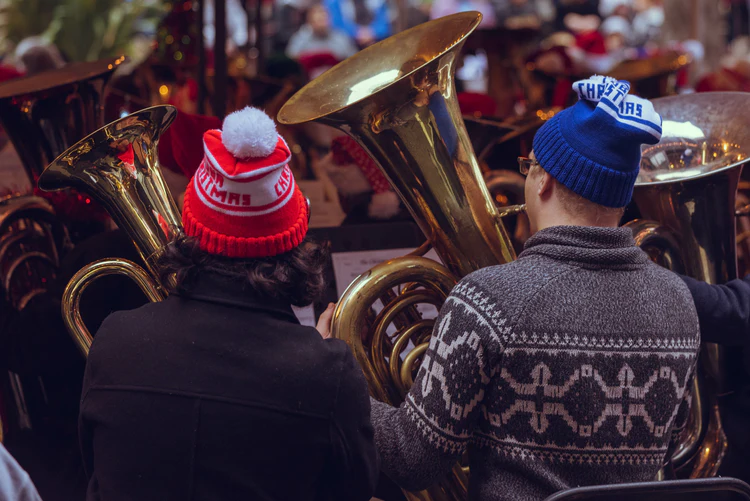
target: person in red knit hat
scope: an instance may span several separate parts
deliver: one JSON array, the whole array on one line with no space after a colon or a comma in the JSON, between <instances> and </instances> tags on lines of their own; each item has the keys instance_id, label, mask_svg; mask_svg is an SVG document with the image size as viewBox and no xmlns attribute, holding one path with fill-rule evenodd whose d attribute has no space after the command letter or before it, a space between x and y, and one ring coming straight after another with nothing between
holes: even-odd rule
<instances>
[{"instance_id":1,"label":"person in red knit hat","mask_svg":"<svg viewBox=\"0 0 750 501\"><path fill-rule=\"evenodd\" d=\"M176 276L176 285L166 300L108 316L96 334L87 362L80 409L80 431L84 463L90 479L87 500L115 501L130 499L149 501L232 499L369 501L378 475L367 387L361 370L343 340L324 339L333 310L329 304L318 329L299 325L291 305L306 305L317 299L325 288L323 273L327 250L307 239L309 207L289 168L290 150L267 114L247 108L227 116L221 129L204 133L204 158L185 192L183 215L185 234L169 245L158 263L164 276Z\"/></svg>"},{"instance_id":2,"label":"person in red knit hat","mask_svg":"<svg viewBox=\"0 0 750 501\"><path fill-rule=\"evenodd\" d=\"M235 258L269 257L290 251L301 243L308 229L309 209L307 201L296 184L290 167L291 151L282 137L277 134L274 122L260 110L248 108L231 114L225 119L223 131L211 130L204 135L205 158L189 184L185 194L183 220L186 234L196 239L201 249L210 253Z\"/></svg>"}]
</instances>

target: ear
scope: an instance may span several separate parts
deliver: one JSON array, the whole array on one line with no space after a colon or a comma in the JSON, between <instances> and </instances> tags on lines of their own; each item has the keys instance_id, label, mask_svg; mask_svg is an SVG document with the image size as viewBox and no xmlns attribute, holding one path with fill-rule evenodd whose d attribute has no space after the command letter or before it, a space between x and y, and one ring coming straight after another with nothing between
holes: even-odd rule
<instances>
[{"instance_id":1,"label":"ear","mask_svg":"<svg viewBox=\"0 0 750 501\"><path fill-rule=\"evenodd\" d=\"M547 172L542 170L542 175L538 177L537 186L537 193L540 199L545 200L549 198L552 193L553 186L554 182L554 178Z\"/></svg>"}]
</instances>

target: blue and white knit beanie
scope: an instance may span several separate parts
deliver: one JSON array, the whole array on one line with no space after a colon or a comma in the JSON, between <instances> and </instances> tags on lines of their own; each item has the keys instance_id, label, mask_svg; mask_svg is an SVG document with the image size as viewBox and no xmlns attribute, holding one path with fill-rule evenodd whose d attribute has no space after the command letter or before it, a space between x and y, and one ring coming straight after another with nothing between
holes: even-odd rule
<instances>
[{"instance_id":1,"label":"blue and white knit beanie","mask_svg":"<svg viewBox=\"0 0 750 501\"><path fill-rule=\"evenodd\" d=\"M594 76L573 84L573 89L578 93L579 101L573 106L555 115L540 128L533 141L535 156L541 167L559 182L582 197L600 205L617 208L626 206L630 201L635 181L639 171L642 144L657 144L661 137L661 118L649 101L629 94L630 82L618 81L610 77Z\"/></svg>"}]
</instances>

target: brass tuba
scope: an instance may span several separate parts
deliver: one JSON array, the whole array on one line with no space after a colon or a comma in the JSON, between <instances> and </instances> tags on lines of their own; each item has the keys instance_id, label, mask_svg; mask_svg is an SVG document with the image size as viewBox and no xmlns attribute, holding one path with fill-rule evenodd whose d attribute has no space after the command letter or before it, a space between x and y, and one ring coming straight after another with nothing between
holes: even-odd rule
<instances>
[{"instance_id":1,"label":"brass tuba","mask_svg":"<svg viewBox=\"0 0 750 501\"><path fill-rule=\"evenodd\" d=\"M104 95L108 81L114 72L125 60L124 56L116 58L92 62L74 63L55 70L46 71L32 76L11 80L0 85L0 121L22 160L30 181L34 183L48 163L81 138L104 125Z\"/></svg>"},{"instance_id":2,"label":"brass tuba","mask_svg":"<svg viewBox=\"0 0 750 501\"><path fill-rule=\"evenodd\" d=\"M315 79L291 98L278 114L279 123L290 125L316 121L335 127L351 135L376 161L429 241L412 255L382 263L355 280L344 293L334 313L332 335L346 340L364 371L372 396L393 405L401 404L429 342L434 320L422 319L414 305L427 302L439 308L458 279L479 268L509 262L516 256L500 216L521 211L522 206L498 209L486 187L459 110L454 77L458 55L467 37L476 29L482 18L477 11L452 15L411 28L366 49ZM405 492L410 500L466 499L467 472L457 464L448 479L420 493ZM422 257L431 244L444 264ZM379 300L383 307L376 315L370 307ZM388 327L395 324L397 333L389 334Z\"/></svg>"},{"instance_id":3,"label":"brass tuba","mask_svg":"<svg viewBox=\"0 0 750 501\"><path fill-rule=\"evenodd\" d=\"M87 355L93 338L82 321L79 308L80 295L91 282L100 276L121 273L134 280L151 301L158 301L166 297L154 263L166 245L182 231L181 217L164 180L158 160L157 146L161 135L176 117L177 110L171 106L157 106L142 110L113 122L87 136L68 149L46 168L39 178L38 186L45 191L54 191L72 187L83 191L102 204L114 220L131 238L144 262L148 271L126 259L104 259L84 267L71 279L63 295L62 312L67 327L83 354Z\"/></svg>"},{"instance_id":4,"label":"brass tuba","mask_svg":"<svg viewBox=\"0 0 750 501\"><path fill-rule=\"evenodd\" d=\"M656 99L652 102L663 119L663 133L660 143L644 148L641 169L634 192L634 200L643 218L629 223L637 242L661 264L675 271L712 284L721 284L737 277L735 208L737 188L743 166L750 160L747 135L750 122L740 111L750 105L750 95L743 93L707 93ZM688 425L672 458L673 467L681 474L695 478L715 476L727 447L727 440L722 428L718 396L732 390L726 376L729 366L741 365L742 361L730 356L716 344L704 343L699 362L697 376L692 383L693 401Z\"/></svg>"}]
</instances>

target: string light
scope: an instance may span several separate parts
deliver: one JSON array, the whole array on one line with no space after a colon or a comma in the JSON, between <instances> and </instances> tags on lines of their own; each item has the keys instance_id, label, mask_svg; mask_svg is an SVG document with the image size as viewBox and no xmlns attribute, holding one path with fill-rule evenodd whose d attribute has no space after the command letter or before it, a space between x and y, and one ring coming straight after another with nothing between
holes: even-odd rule
<instances>
[{"instance_id":1,"label":"string light","mask_svg":"<svg viewBox=\"0 0 750 501\"><path fill-rule=\"evenodd\" d=\"M183 56L182 52L181 51L177 51L176 53L175 51L174 58L177 62L178 61L182 60Z\"/></svg>"},{"instance_id":2,"label":"string light","mask_svg":"<svg viewBox=\"0 0 750 501\"><path fill-rule=\"evenodd\" d=\"M161 96L167 96L169 92L169 89L167 85L161 85L159 88L159 92Z\"/></svg>"}]
</instances>

